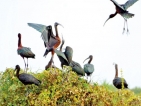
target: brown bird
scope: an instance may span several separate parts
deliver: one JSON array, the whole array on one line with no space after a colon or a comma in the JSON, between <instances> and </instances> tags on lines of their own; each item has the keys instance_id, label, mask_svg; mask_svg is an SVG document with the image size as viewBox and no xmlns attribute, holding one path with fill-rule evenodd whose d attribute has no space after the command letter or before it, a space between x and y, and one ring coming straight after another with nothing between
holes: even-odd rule
<instances>
[{"instance_id":1,"label":"brown bird","mask_svg":"<svg viewBox=\"0 0 141 106\"><path fill-rule=\"evenodd\" d=\"M133 14L128 12L127 9L131 6L136 2L139 0L129 0L124 4L120 5L114 0L109 0L113 2L116 8L116 12L115 13L110 15L108 19L105 21L104 26L106 22L110 19L114 17L118 14L120 14L124 19L124 23L123 32L124 34L125 28L125 23L127 26L127 34L129 32L127 23L127 19L131 18L135 15Z\"/></svg>"},{"instance_id":2,"label":"brown bird","mask_svg":"<svg viewBox=\"0 0 141 106\"><path fill-rule=\"evenodd\" d=\"M54 52L55 54L54 50L60 45L61 41L60 37L59 36L57 26L59 25L63 26L62 25L56 22L54 24L56 34L54 36L53 32L52 27L51 25L47 26L39 24L29 23L27 24L32 27L38 31L42 33L41 36L44 42L45 47L47 48L44 54L45 57L50 51L52 54L52 58L51 56L50 62L54 63L53 62Z\"/></svg>"},{"instance_id":3,"label":"brown bird","mask_svg":"<svg viewBox=\"0 0 141 106\"><path fill-rule=\"evenodd\" d=\"M23 58L25 66L25 69L28 68L28 58L35 58L35 54L33 53L29 47L23 47L21 41L21 35L19 32L18 37L18 46L17 53ZM27 58L27 65L24 59L25 58Z\"/></svg>"}]
</instances>

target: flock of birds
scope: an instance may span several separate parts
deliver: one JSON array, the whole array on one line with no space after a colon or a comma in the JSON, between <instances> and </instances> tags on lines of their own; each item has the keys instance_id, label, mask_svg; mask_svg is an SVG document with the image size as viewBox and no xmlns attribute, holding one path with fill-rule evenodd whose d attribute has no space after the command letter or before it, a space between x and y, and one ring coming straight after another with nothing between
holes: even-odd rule
<instances>
[{"instance_id":1,"label":"flock of birds","mask_svg":"<svg viewBox=\"0 0 141 106\"><path fill-rule=\"evenodd\" d=\"M52 27L50 24L49 26L38 24L32 23L28 23L29 26L35 29L41 33L41 36L45 46L46 50L43 56L46 56L50 51L52 55L51 58L45 69L47 69L50 67L56 67L52 64L54 63L53 58L54 58L54 54L56 53L61 63L61 67L63 68L63 64L64 65L72 67L72 70L81 76L84 76L86 72L87 78L89 77L87 76L91 76L94 71L94 66L91 62L93 58L93 56L91 55L83 61L85 62L88 58L89 59L88 63L84 65L84 68L82 68L80 64L72 59L73 55L73 50L70 46L66 46L65 50L66 51L62 52L62 48L65 42L63 38L62 37L62 41L61 40L58 33L58 29L57 26L59 25L63 27L60 23L55 22L54 24L55 32L55 36L53 33ZM114 4L116 8L116 12L113 14L111 14L104 24L111 18L112 18L117 15L115 14L119 14L124 18L125 22L124 23L123 34L125 30L125 23L127 26L127 33L129 32L127 23L127 19L132 17L135 15L133 14L128 12L127 9L134 4L134 3L139 0L128 0L125 4L121 5L119 5L116 1L112 0L111 0ZM25 66L25 71L28 67L28 58L35 58L35 54L32 52L30 48L22 46L21 39L21 35L19 32L18 37L18 47L17 51L19 55L23 58ZM23 73L19 74L20 68L19 64L18 66L17 64L15 68L17 77L23 84L27 85L28 84L34 84L38 86L41 84L41 81L37 79L33 76L29 74L25 73ZM118 77L118 66L117 64L113 64L115 65L115 77L113 80L113 84L116 88L120 89L124 87L124 88L128 88L128 85L125 79L120 77ZM27 63L25 62L24 58L27 58ZM58 51L57 49L60 45L60 49ZM62 42L62 44L60 43Z\"/></svg>"}]
</instances>

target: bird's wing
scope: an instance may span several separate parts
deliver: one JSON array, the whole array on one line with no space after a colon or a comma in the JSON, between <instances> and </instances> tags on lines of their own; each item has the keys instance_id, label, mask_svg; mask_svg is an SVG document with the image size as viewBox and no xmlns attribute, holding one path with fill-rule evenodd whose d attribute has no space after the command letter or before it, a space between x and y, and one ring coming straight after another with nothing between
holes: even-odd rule
<instances>
[{"instance_id":1,"label":"bird's wing","mask_svg":"<svg viewBox=\"0 0 141 106\"><path fill-rule=\"evenodd\" d=\"M48 35L48 30L45 29L42 33L41 36L44 42L45 47L47 46L45 45L49 42Z\"/></svg>"},{"instance_id":2,"label":"bird's wing","mask_svg":"<svg viewBox=\"0 0 141 106\"><path fill-rule=\"evenodd\" d=\"M32 83L36 84L40 83L38 82L40 81L33 76L29 74L23 73L19 75L19 79L24 83L28 83L32 84Z\"/></svg>"},{"instance_id":3,"label":"bird's wing","mask_svg":"<svg viewBox=\"0 0 141 106\"><path fill-rule=\"evenodd\" d=\"M74 61L73 60L70 64L71 68L72 66L72 71L76 72L78 75L83 75L81 76L85 75L85 73L83 69L79 63Z\"/></svg>"},{"instance_id":4,"label":"bird's wing","mask_svg":"<svg viewBox=\"0 0 141 106\"><path fill-rule=\"evenodd\" d=\"M134 4L134 3L138 1L139 0L129 0L123 5L125 9L127 9Z\"/></svg>"},{"instance_id":5,"label":"bird's wing","mask_svg":"<svg viewBox=\"0 0 141 106\"><path fill-rule=\"evenodd\" d=\"M29 57L30 56L35 56L35 55L31 50L31 49L27 47L23 47L20 49L18 49L18 54Z\"/></svg>"},{"instance_id":6,"label":"bird's wing","mask_svg":"<svg viewBox=\"0 0 141 106\"><path fill-rule=\"evenodd\" d=\"M114 5L118 7L124 11L127 11L125 9L114 0L110 0L114 3Z\"/></svg>"},{"instance_id":7,"label":"bird's wing","mask_svg":"<svg viewBox=\"0 0 141 106\"><path fill-rule=\"evenodd\" d=\"M68 46L67 45L64 53L67 58L69 63L72 61L73 53L73 49L70 47Z\"/></svg>"},{"instance_id":8,"label":"bird's wing","mask_svg":"<svg viewBox=\"0 0 141 106\"><path fill-rule=\"evenodd\" d=\"M131 18L135 15L134 14L126 12L124 13L120 13L120 15L126 19Z\"/></svg>"},{"instance_id":9,"label":"bird's wing","mask_svg":"<svg viewBox=\"0 0 141 106\"><path fill-rule=\"evenodd\" d=\"M48 44L49 47L53 47L57 42L58 44L58 40L51 36L50 37Z\"/></svg>"},{"instance_id":10,"label":"bird's wing","mask_svg":"<svg viewBox=\"0 0 141 106\"><path fill-rule=\"evenodd\" d=\"M92 64L85 64L84 66L84 70L86 73L90 73L90 74L94 72L94 65Z\"/></svg>"},{"instance_id":11,"label":"bird's wing","mask_svg":"<svg viewBox=\"0 0 141 106\"><path fill-rule=\"evenodd\" d=\"M60 50L55 49L55 53L59 56L66 60L68 62L67 58L66 57L63 52L59 51Z\"/></svg>"},{"instance_id":12,"label":"bird's wing","mask_svg":"<svg viewBox=\"0 0 141 106\"><path fill-rule=\"evenodd\" d=\"M46 26L41 24L31 23L27 23L29 26L33 28L42 33L43 33L43 32L46 28Z\"/></svg>"},{"instance_id":13,"label":"bird's wing","mask_svg":"<svg viewBox=\"0 0 141 106\"><path fill-rule=\"evenodd\" d=\"M46 27L48 26L45 25L33 23L28 23L29 26L33 28L42 33L41 36L44 42L46 48L46 44L48 43L48 30L46 30Z\"/></svg>"}]
</instances>

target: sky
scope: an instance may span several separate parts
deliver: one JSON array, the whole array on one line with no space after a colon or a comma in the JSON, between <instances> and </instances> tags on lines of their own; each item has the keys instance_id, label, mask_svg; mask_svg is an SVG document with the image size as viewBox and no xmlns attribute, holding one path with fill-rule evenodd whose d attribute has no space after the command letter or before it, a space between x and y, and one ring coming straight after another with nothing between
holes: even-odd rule
<instances>
[{"instance_id":1,"label":"sky","mask_svg":"<svg viewBox=\"0 0 141 106\"><path fill-rule=\"evenodd\" d=\"M124 19L119 15L118 15L111 19L103 26L104 23L111 13L115 13L115 7L113 3L109 0L46 0L25 0L21 2L20 0L1 0L0 7L0 33L1 31L0 40L0 71L3 71L7 68L14 68L18 63L24 70L24 62L22 58L17 54L18 42L18 33L21 33L22 37L22 45L26 47L30 47L32 51L36 54L35 59L29 59L29 69L34 72L39 72L44 70L45 66L51 58L51 53L48 54L46 58L42 57L45 51L45 48L39 32L32 28L27 25L27 23L35 23L47 25L54 25L55 21L61 23L65 28L58 26L59 35L62 39L62 34L65 41L64 49L67 45L73 48L73 60L79 62L83 68L83 60L87 58L89 55L93 55L93 59L92 64L94 64L95 70L92 76L92 81L95 82L101 83L105 80L112 85L112 81L115 75L115 69L113 63L114 62L118 64L119 72L119 76L121 76L120 70L122 69L123 73L123 76L126 80L130 88L136 87L141 87L141 83L138 82L141 80L141 28L141 13L140 15L141 7L141 0L137 1L134 5L127 9L130 13L136 14L133 18L128 19L129 35L122 33L124 23ZM61 69L59 60L56 54L54 58L54 64ZM124 4L127 0L118 0L117 2L120 4Z\"/></svg>"}]
</instances>

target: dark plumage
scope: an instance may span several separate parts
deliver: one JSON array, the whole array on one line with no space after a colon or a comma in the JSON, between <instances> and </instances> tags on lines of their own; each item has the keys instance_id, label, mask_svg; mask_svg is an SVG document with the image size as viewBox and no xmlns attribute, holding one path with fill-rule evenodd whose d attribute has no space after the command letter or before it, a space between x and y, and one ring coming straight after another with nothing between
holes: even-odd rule
<instances>
[{"instance_id":1,"label":"dark plumage","mask_svg":"<svg viewBox=\"0 0 141 106\"><path fill-rule=\"evenodd\" d=\"M136 2L139 0L128 0L126 3L121 5L119 4L114 0L110 0L112 3L113 1L113 5L114 4L116 8L116 12L113 14L109 15L109 18L105 21L104 26L106 22L110 19L114 17L118 14L119 14L123 17L125 21L124 22L123 32L124 34L125 26L125 22L127 26L127 34L129 30L128 31L127 19L131 18L135 15L133 14L128 12L127 9L131 6Z\"/></svg>"},{"instance_id":2,"label":"dark plumage","mask_svg":"<svg viewBox=\"0 0 141 106\"><path fill-rule=\"evenodd\" d=\"M69 66L69 62L65 54L68 52L64 53L66 52L62 52L62 48L64 44L65 41L62 36L62 44L60 46L60 50L57 50L56 48L55 52L57 55L61 63L61 67L63 68L63 65Z\"/></svg>"},{"instance_id":3,"label":"dark plumage","mask_svg":"<svg viewBox=\"0 0 141 106\"><path fill-rule=\"evenodd\" d=\"M113 85L118 89L122 89L122 79L123 81L124 88L128 88L128 85L125 79L123 78L118 77L118 66L119 65L115 64L115 69L116 73L115 74L115 78L113 80Z\"/></svg>"},{"instance_id":4,"label":"dark plumage","mask_svg":"<svg viewBox=\"0 0 141 106\"><path fill-rule=\"evenodd\" d=\"M84 65L84 72L88 75L86 76L91 76L91 75L94 71L94 66L95 65L91 64L91 62L93 58L93 56L91 54L89 57L85 59L83 63L88 59L90 59L87 64ZM91 80L91 79L90 78L90 80Z\"/></svg>"},{"instance_id":5,"label":"dark plumage","mask_svg":"<svg viewBox=\"0 0 141 106\"><path fill-rule=\"evenodd\" d=\"M25 65L25 69L26 67L26 65L28 69L28 58L35 58L35 54L31 51L31 49L27 47L23 47L21 41L21 34L19 32L18 36L19 40L18 38L18 46L17 53L23 58ZM26 63L24 59L25 58L27 58L27 64Z\"/></svg>"},{"instance_id":6,"label":"dark plumage","mask_svg":"<svg viewBox=\"0 0 141 106\"><path fill-rule=\"evenodd\" d=\"M68 65L72 67L72 71L76 72L78 75L84 76L85 74L84 70L83 69L79 63L74 61L73 61Z\"/></svg>"},{"instance_id":7,"label":"dark plumage","mask_svg":"<svg viewBox=\"0 0 141 106\"><path fill-rule=\"evenodd\" d=\"M32 84L34 84L38 86L41 84L41 81L37 79L33 76L29 74L25 73L23 73L19 74L20 70L20 66L18 65L16 65L15 68L17 78L25 85Z\"/></svg>"}]
</instances>

